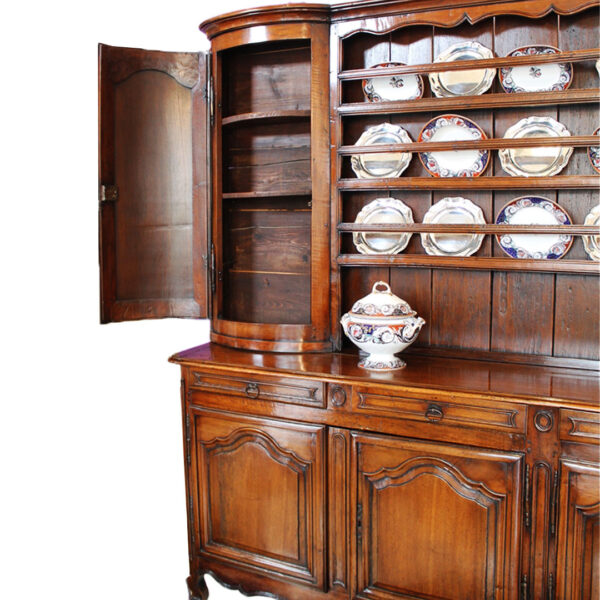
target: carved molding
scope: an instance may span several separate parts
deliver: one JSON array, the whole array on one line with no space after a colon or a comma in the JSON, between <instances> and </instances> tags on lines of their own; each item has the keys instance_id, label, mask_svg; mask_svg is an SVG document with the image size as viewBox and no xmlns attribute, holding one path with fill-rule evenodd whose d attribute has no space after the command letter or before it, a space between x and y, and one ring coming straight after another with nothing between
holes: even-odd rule
<instances>
[{"instance_id":1,"label":"carved molding","mask_svg":"<svg viewBox=\"0 0 600 600\"><path fill-rule=\"evenodd\" d=\"M464 2L449 9L447 5L442 6L431 3L424 8L416 8L412 2L399 4L398 14L366 18L359 16L352 20L341 20L337 22L334 15L334 31L341 39L360 32L378 34L385 34L409 25L432 25L446 28L456 26L464 22L473 24L490 17L502 15L512 15L530 18L540 18L552 12L561 15L569 15L591 7L598 6L598 0L556 0L545 4L533 3L527 0L508 1L502 2L493 2L472 4ZM352 13L348 11L349 15L345 16L343 12L339 13L338 19L349 18ZM387 11L392 10L388 3L388 7L381 7Z\"/></svg>"},{"instance_id":2,"label":"carved molding","mask_svg":"<svg viewBox=\"0 0 600 600\"><path fill-rule=\"evenodd\" d=\"M150 70L162 72L172 77L180 84L188 88L193 88L199 80L199 53L175 52L149 51L132 48L114 48L110 46L102 46L103 73L114 83L121 83L137 72Z\"/></svg>"}]
</instances>

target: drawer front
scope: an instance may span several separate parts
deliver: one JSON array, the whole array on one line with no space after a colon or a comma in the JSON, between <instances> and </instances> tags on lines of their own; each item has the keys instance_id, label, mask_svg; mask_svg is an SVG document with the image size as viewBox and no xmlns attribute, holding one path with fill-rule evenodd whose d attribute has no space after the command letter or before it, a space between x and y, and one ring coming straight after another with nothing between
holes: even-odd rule
<instances>
[{"instance_id":1,"label":"drawer front","mask_svg":"<svg viewBox=\"0 0 600 600\"><path fill-rule=\"evenodd\" d=\"M440 427L482 429L511 434L524 434L526 430L526 407L517 403L502 401L497 402L453 394L449 397L439 394L421 396L417 393L391 392L387 390L372 388L356 388L354 395L354 409L361 413L370 413Z\"/></svg>"},{"instance_id":2,"label":"drawer front","mask_svg":"<svg viewBox=\"0 0 600 600\"><path fill-rule=\"evenodd\" d=\"M567 409L560 409L560 436L561 440L596 444L600 443L600 413Z\"/></svg>"},{"instance_id":3,"label":"drawer front","mask_svg":"<svg viewBox=\"0 0 600 600\"><path fill-rule=\"evenodd\" d=\"M263 400L280 402L315 407L324 407L323 383L299 378L282 377L262 375L258 376L252 375L245 376L241 375L218 374L191 370L189 384L190 389L211 393L230 395L247 398L259 401Z\"/></svg>"}]
</instances>

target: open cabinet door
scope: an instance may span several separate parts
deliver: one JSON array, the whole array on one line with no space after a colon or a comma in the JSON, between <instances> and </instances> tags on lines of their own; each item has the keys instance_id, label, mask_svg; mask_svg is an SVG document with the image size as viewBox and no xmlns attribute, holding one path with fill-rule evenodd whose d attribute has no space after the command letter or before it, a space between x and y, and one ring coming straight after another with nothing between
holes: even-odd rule
<instances>
[{"instance_id":1,"label":"open cabinet door","mask_svg":"<svg viewBox=\"0 0 600 600\"><path fill-rule=\"evenodd\" d=\"M99 45L100 128L99 135L99 153L101 316L102 322L168 317L202 318L208 315L208 177L207 60L204 54L163 52Z\"/></svg>"}]
</instances>

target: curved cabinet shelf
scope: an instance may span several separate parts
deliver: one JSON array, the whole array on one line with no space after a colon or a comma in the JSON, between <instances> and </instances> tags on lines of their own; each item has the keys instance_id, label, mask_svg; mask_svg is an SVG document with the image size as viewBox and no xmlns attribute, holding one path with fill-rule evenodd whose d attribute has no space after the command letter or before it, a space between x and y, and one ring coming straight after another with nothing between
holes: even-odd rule
<instances>
[{"instance_id":1,"label":"curved cabinet shelf","mask_svg":"<svg viewBox=\"0 0 600 600\"><path fill-rule=\"evenodd\" d=\"M282 110L278 111L256 112L246 113L224 117L221 122L222 126L226 126L234 124L241 124L247 122L251 122L255 123L267 121L271 123L275 123L292 119L309 119L311 111L309 110Z\"/></svg>"}]
</instances>

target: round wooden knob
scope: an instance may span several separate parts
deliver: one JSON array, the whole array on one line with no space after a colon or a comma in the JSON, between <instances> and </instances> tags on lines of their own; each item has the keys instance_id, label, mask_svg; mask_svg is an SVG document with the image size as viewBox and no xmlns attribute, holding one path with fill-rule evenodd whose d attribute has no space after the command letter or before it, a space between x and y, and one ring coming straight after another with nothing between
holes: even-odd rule
<instances>
[{"instance_id":1,"label":"round wooden knob","mask_svg":"<svg viewBox=\"0 0 600 600\"><path fill-rule=\"evenodd\" d=\"M550 431L553 427L554 419L552 413L548 411L541 410L536 413L534 419L534 423L537 430L541 432L546 432Z\"/></svg>"},{"instance_id":2,"label":"round wooden knob","mask_svg":"<svg viewBox=\"0 0 600 600\"><path fill-rule=\"evenodd\" d=\"M443 409L439 406L431 403L427 409L425 415L428 420L432 422L440 421L444 416Z\"/></svg>"},{"instance_id":3,"label":"round wooden knob","mask_svg":"<svg viewBox=\"0 0 600 600\"><path fill-rule=\"evenodd\" d=\"M245 392L248 397L254 399L258 398L260 392L259 387L256 383L248 383L245 389Z\"/></svg>"},{"instance_id":4,"label":"round wooden knob","mask_svg":"<svg viewBox=\"0 0 600 600\"><path fill-rule=\"evenodd\" d=\"M331 390L331 403L333 406L340 407L344 405L346 401L346 392L342 387L338 386L334 386Z\"/></svg>"}]
</instances>

